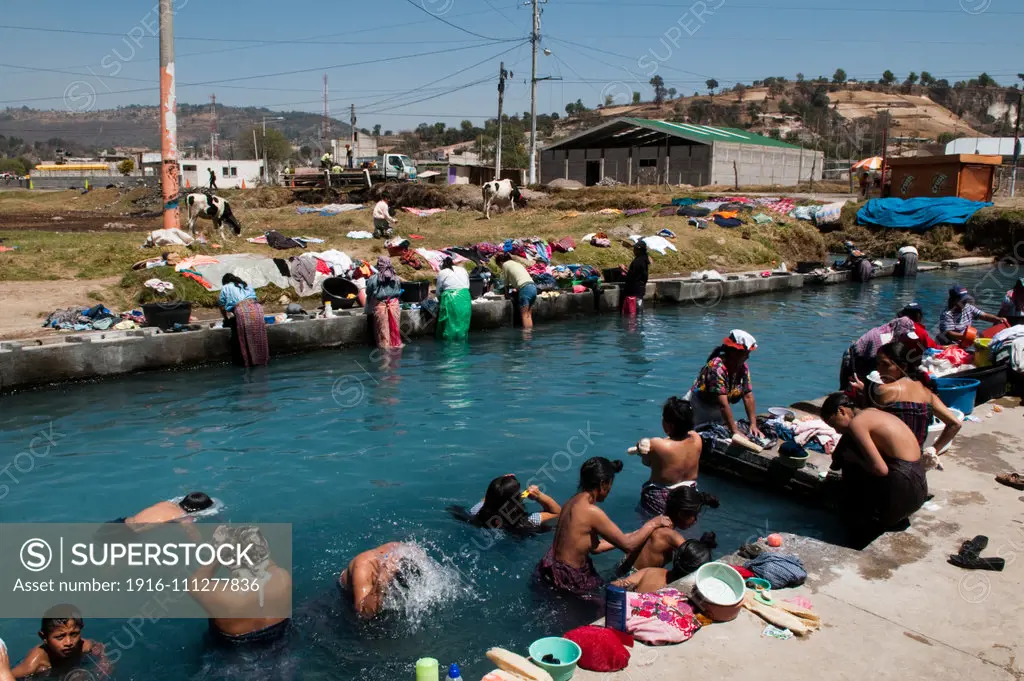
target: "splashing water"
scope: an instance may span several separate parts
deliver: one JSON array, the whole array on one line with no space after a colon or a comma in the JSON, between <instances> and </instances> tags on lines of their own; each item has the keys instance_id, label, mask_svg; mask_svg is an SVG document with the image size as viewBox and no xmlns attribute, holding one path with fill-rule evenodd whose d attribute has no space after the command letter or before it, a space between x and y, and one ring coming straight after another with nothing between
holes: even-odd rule
<instances>
[{"instance_id":1,"label":"splashing water","mask_svg":"<svg viewBox=\"0 0 1024 681\"><path fill-rule=\"evenodd\" d=\"M463 581L457 570L430 557L422 544L413 542L404 545L394 551L392 560L396 561L397 567L392 581L384 597L381 614L387 622L397 622L405 634L417 632L430 617L434 609L472 595L472 588ZM440 552L436 547L430 546L431 551Z\"/></svg>"}]
</instances>

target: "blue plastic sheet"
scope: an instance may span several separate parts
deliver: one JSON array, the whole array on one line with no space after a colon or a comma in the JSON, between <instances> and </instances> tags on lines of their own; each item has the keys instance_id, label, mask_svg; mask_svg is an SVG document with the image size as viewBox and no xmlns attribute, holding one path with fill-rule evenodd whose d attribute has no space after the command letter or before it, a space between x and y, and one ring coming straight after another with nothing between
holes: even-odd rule
<instances>
[{"instance_id":1,"label":"blue plastic sheet","mask_svg":"<svg viewBox=\"0 0 1024 681\"><path fill-rule=\"evenodd\" d=\"M858 223L893 228L926 231L935 226L945 224L953 225L966 223L978 210L994 205L992 203L976 202L956 197L939 197L935 198L922 197L909 199L889 198L871 200L857 212Z\"/></svg>"}]
</instances>

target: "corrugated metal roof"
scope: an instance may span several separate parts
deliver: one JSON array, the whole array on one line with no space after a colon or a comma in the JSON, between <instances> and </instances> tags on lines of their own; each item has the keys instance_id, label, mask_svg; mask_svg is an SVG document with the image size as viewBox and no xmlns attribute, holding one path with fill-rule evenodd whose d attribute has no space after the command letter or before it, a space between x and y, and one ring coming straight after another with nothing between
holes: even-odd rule
<instances>
[{"instance_id":1,"label":"corrugated metal roof","mask_svg":"<svg viewBox=\"0 0 1024 681\"><path fill-rule=\"evenodd\" d=\"M755 134L740 129L710 126L687 123L679 123L660 120L632 118L625 118L635 125L659 130L668 134L706 143L719 142L727 142L796 149L801 147L768 137Z\"/></svg>"}]
</instances>

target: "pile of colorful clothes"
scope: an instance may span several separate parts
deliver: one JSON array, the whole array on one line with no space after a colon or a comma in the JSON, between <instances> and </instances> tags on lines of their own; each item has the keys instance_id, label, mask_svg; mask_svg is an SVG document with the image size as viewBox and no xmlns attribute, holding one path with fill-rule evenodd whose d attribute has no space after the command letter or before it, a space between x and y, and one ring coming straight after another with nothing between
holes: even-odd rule
<instances>
[{"instance_id":1,"label":"pile of colorful clothes","mask_svg":"<svg viewBox=\"0 0 1024 681\"><path fill-rule=\"evenodd\" d=\"M62 330L84 331L89 330L107 330L119 323L121 318L101 304L90 308L76 307L56 310L49 315L41 326L45 328L51 328Z\"/></svg>"},{"instance_id":2,"label":"pile of colorful clothes","mask_svg":"<svg viewBox=\"0 0 1024 681\"><path fill-rule=\"evenodd\" d=\"M793 442L802 448L822 453L831 454L837 445L841 436L837 431L819 418L809 416L802 419L795 419L791 421L780 418L766 420L764 426L782 442Z\"/></svg>"}]
</instances>

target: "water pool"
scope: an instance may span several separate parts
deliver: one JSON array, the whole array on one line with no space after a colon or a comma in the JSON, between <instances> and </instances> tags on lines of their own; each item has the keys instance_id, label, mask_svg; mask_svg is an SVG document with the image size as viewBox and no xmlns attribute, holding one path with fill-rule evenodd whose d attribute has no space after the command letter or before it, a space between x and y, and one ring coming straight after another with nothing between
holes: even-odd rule
<instances>
[{"instance_id":1,"label":"water pool","mask_svg":"<svg viewBox=\"0 0 1024 681\"><path fill-rule=\"evenodd\" d=\"M914 298L926 307L929 325L935 322L952 279L950 273L931 273L912 281L886 280L727 301L712 309L662 308L631 330L611 316L537 328L531 338L511 329L478 335L464 348L416 341L388 366L374 359L368 349L322 352L275 361L269 369L246 373L232 367L149 374L1 398L0 466L7 465L41 428L62 436L45 459L38 459L0 501L0 520L7 522L103 521L193 489L202 489L226 502L226 521L293 522L296 612L287 673L265 666L260 674L237 672L236 677L412 679L412 661L423 655L464 663L464 677L477 679L486 668L476 662L488 646L501 644L523 652L530 641L590 620L596 613L555 602L529 584L532 569L549 545L550 536L493 542L485 533L453 521L444 508L478 501L491 477L514 471L524 482L547 465L549 491L563 501L574 491L579 463L593 454L625 459L624 447L660 430L660 405L668 395L685 393L708 352L730 328L743 327L758 337L760 349L750 361L760 409L825 394L836 387L839 357L852 339ZM405 607L404 623L370 628L355 626L333 583L353 554L383 542L416 539L444 568L431 576L430 592ZM824 513L708 475L701 486L722 498L722 507L701 519L703 529L716 530L723 550L772 529L830 538L837 528ZM114 679L220 678L231 675L205 647L205 623L193 620L150 623L118 664ZM633 510L646 470L633 458L618 479L605 510L626 529L639 524ZM970 287L985 281L978 302L992 312L1011 278L969 269L956 278ZM0 633L18 659L35 643L36 621L0 620ZM85 635L128 647L122 621L91 620ZM575 435L571 468L554 455ZM617 558L603 555L597 565L607 572Z\"/></svg>"}]
</instances>

